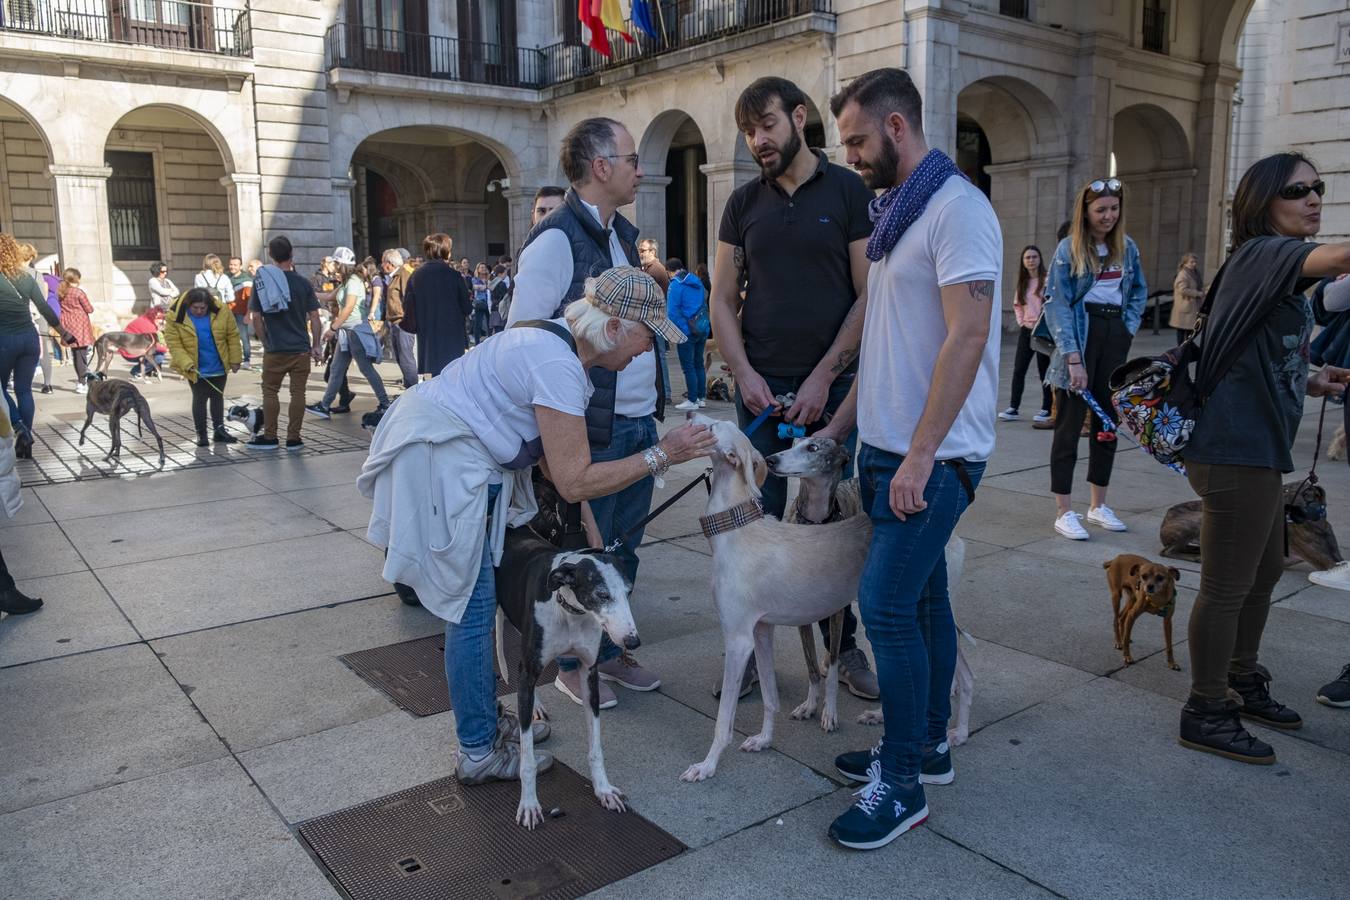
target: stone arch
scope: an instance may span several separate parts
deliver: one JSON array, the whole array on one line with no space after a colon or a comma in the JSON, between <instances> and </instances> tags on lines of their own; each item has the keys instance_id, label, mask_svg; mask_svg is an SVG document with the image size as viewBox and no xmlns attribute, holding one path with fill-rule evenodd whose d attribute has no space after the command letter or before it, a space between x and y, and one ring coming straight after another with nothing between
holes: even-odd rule
<instances>
[{"instance_id":1,"label":"stone arch","mask_svg":"<svg viewBox=\"0 0 1350 900\"><path fill-rule=\"evenodd\" d=\"M49 168L53 162L51 142L38 120L20 105L0 95L0 230L12 233L21 243L33 243L42 258L58 251L58 231ZM40 144L40 153L34 152L34 144Z\"/></svg>"},{"instance_id":2,"label":"stone arch","mask_svg":"<svg viewBox=\"0 0 1350 900\"><path fill-rule=\"evenodd\" d=\"M1247 19L1256 0L1222 0L1207 4L1201 39L1201 62L1236 65L1238 53L1238 43Z\"/></svg>"},{"instance_id":3,"label":"stone arch","mask_svg":"<svg viewBox=\"0 0 1350 900\"><path fill-rule=\"evenodd\" d=\"M123 127L122 123L129 118L135 119L146 114L152 114L157 110L163 110L175 115L189 120L210 138L221 158L225 174L233 174L239 170L230 142L226 139L214 122L197 111L177 103L152 102L137 105L123 111L111 125L103 138L103 145L114 139L115 133Z\"/></svg>"},{"instance_id":4,"label":"stone arch","mask_svg":"<svg viewBox=\"0 0 1350 900\"><path fill-rule=\"evenodd\" d=\"M1053 246L1056 228L1064 216L1064 197L1070 192L1068 138L1063 118L1054 102L1041 89L1025 80L995 73L969 82L957 95L956 158L963 171L989 195L1004 231L1004 275L1015 279L1021 247L1034 244L1048 249ZM1010 311L1014 292L1005 285L1005 309Z\"/></svg>"},{"instance_id":5,"label":"stone arch","mask_svg":"<svg viewBox=\"0 0 1350 900\"><path fill-rule=\"evenodd\" d=\"M364 148L360 154L363 165L377 173L391 183L405 202L420 204L430 199L434 192L434 183L424 170L396 159Z\"/></svg>"},{"instance_id":6,"label":"stone arch","mask_svg":"<svg viewBox=\"0 0 1350 900\"><path fill-rule=\"evenodd\" d=\"M704 170L708 163L709 148L707 135L693 116L681 109L667 109L658 114L647 127L637 145L644 176L637 198L636 220L642 235L657 241L661 257L678 256L691 266L707 258L710 250L708 235L709 220L707 175Z\"/></svg>"},{"instance_id":7,"label":"stone arch","mask_svg":"<svg viewBox=\"0 0 1350 900\"><path fill-rule=\"evenodd\" d=\"M1125 184L1126 229L1139 247L1142 267L1151 290L1163 288L1170 282L1181 254L1190 250L1194 237L1189 221L1196 175L1186 134L1180 122L1167 110L1148 102L1126 106L1115 114L1112 125L1112 145L1117 175Z\"/></svg>"},{"instance_id":8,"label":"stone arch","mask_svg":"<svg viewBox=\"0 0 1350 900\"><path fill-rule=\"evenodd\" d=\"M437 132L487 147L500 161L514 184L523 174L522 159L526 154L539 155L538 151L530 149L528 112L520 111L521 123L504 122L504 134L474 127L481 115L460 116L468 121L451 123L438 121L446 118L447 111L444 104L422 106L411 104L392 104L368 106L354 96L331 131L330 156L334 178L346 178L358 147L404 129L414 128L426 133ZM370 118L361 119L362 111L370 112ZM530 168L541 160L529 158ZM512 146L523 148L520 154L512 150Z\"/></svg>"}]
</instances>

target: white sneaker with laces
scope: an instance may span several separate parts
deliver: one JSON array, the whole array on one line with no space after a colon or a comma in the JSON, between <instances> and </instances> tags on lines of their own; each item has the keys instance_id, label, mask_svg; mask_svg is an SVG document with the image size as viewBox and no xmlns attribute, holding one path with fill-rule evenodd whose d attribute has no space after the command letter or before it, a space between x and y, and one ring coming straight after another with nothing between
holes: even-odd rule
<instances>
[{"instance_id":1,"label":"white sneaker with laces","mask_svg":"<svg viewBox=\"0 0 1350 900\"><path fill-rule=\"evenodd\" d=\"M1040 423L1049 421L1052 417L1051 411L1047 409L1041 409L1033 418L1034 422Z\"/></svg>"},{"instance_id":2,"label":"white sneaker with laces","mask_svg":"<svg viewBox=\"0 0 1350 900\"><path fill-rule=\"evenodd\" d=\"M1109 507L1103 505L1089 510L1086 517L1089 522L1112 532L1124 532L1128 530L1126 525L1122 523Z\"/></svg>"},{"instance_id":3,"label":"white sneaker with laces","mask_svg":"<svg viewBox=\"0 0 1350 900\"><path fill-rule=\"evenodd\" d=\"M1326 570L1310 572L1308 576L1309 581L1320 586L1345 591L1350 591L1350 561L1341 561L1331 568Z\"/></svg>"},{"instance_id":4,"label":"white sneaker with laces","mask_svg":"<svg viewBox=\"0 0 1350 900\"><path fill-rule=\"evenodd\" d=\"M1020 418L1019 409L1012 407L1010 407L998 413L997 418L1004 421L1018 421Z\"/></svg>"},{"instance_id":5,"label":"white sneaker with laces","mask_svg":"<svg viewBox=\"0 0 1350 900\"><path fill-rule=\"evenodd\" d=\"M697 401L699 409L706 408L707 403L706 398L702 398Z\"/></svg>"},{"instance_id":6,"label":"white sneaker with laces","mask_svg":"<svg viewBox=\"0 0 1350 900\"><path fill-rule=\"evenodd\" d=\"M694 400L686 400L675 405L675 409L687 411L699 409L700 407L699 403Z\"/></svg>"},{"instance_id":7,"label":"white sneaker with laces","mask_svg":"<svg viewBox=\"0 0 1350 900\"><path fill-rule=\"evenodd\" d=\"M1072 540L1088 540L1090 536L1080 521L1081 517L1076 512L1068 511L1057 518L1054 524L1055 531L1061 535Z\"/></svg>"}]
</instances>

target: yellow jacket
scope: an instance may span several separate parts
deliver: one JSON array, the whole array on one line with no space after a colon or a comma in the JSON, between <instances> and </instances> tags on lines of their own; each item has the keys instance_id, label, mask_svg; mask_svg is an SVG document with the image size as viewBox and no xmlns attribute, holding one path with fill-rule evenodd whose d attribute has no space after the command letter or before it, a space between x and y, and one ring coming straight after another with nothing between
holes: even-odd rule
<instances>
[{"instance_id":1,"label":"yellow jacket","mask_svg":"<svg viewBox=\"0 0 1350 900\"><path fill-rule=\"evenodd\" d=\"M190 382L196 382L199 351L197 334L186 308L183 295L168 310L163 328L164 339L170 353L170 365ZM242 363L242 346L239 331L233 314L229 308L213 301L214 307L208 311L211 318L211 329L218 353L227 371Z\"/></svg>"}]
</instances>

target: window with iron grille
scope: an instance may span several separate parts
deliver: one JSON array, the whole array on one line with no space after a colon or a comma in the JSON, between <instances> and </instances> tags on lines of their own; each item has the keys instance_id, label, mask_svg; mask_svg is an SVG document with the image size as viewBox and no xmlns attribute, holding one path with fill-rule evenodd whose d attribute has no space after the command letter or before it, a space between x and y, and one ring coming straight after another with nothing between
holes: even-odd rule
<instances>
[{"instance_id":1,"label":"window with iron grille","mask_svg":"<svg viewBox=\"0 0 1350 900\"><path fill-rule=\"evenodd\" d=\"M1143 10L1142 43L1143 49L1163 54L1168 52L1166 36L1166 18L1167 14L1163 4L1163 0L1145 0Z\"/></svg>"},{"instance_id":2,"label":"window with iron grille","mask_svg":"<svg viewBox=\"0 0 1350 900\"><path fill-rule=\"evenodd\" d=\"M142 260L153 261L162 258L158 228L153 155L149 153L122 151L105 151L105 165L112 169L107 185L112 255L115 260Z\"/></svg>"},{"instance_id":3,"label":"window with iron grille","mask_svg":"<svg viewBox=\"0 0 1350 900\"><path fill-rule=\"evenodd\" d=\"M1021 19L1029 19L1029 11L1030 4L1029 0L1000 0L999 7L999 14L1006 16Z\"/></svg>"}]
</instances>

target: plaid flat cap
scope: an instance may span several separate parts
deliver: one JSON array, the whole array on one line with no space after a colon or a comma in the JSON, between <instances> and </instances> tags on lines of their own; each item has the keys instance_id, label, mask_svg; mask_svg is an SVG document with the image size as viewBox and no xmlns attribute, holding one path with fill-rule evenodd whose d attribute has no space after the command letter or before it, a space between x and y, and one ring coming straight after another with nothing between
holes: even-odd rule
<instances>
[{"instance_id":1,"label":"plaid flat cap","mask_svg":"<svg viewBox=\"0 0 1350 900\"><path fill-rule=\"evenodd\" d=\"M656 282L641 269L633 267L616 267L607 270L595 279L593 303L600 310L621 319L641 322L673 344L683 343L687 339L683 332L667 318L665 298Z\"/></svg>"}]
</instances>

